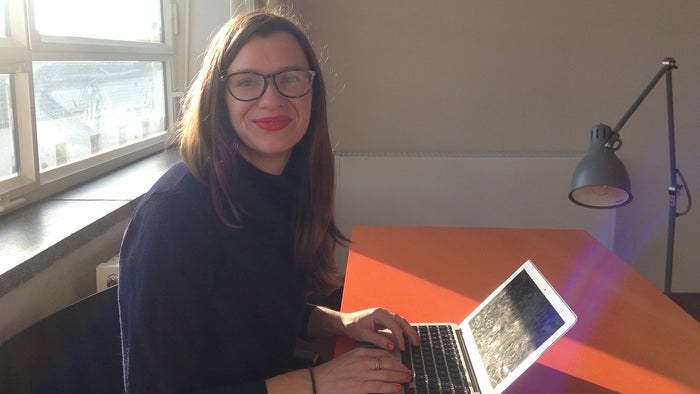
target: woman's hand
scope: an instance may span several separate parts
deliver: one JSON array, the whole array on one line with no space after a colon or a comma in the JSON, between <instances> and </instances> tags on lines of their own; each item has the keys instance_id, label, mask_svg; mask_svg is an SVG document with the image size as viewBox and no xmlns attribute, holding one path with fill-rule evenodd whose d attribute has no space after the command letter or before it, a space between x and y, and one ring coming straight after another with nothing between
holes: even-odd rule
<instances>
[{"instance_id":1,"label":"woman's hand","mask_svg":"<svg viewBox=\"0 0 700 394\"><path fill-rule=\"evenodd\" d=\"M345 329L346 336L357 341L370 343L383 349L393 350L396 345L403 352L406 346L404 336L412 345L417 346L420 340L417 333L405 319L396 314L393 314L381 308L373 308L365 310L351 313L342 313L340 317Z\"/></svg>"},{"instance_id":2,"label":"woman's hand","mask_svg":"<svg viewBox=\"0 0 700 394\"><path fill-rule=\"evenodd\" d=\"M328 393L391 393L401 391L403 383L409 382L412 378L412 373L399 360L395 359L391 353L380 349L372 348L357 348L318 366L314 367L317 392L321 394Z\"/></svg>"},{"instance_id":3,"label":"woman's hand","mask_svg":"<svg viewBox=\"0 0 700 394\"><path fill-rule=\"evenodd\" d=\"M307 332L310 336L315 337L338 335L346 336L356 341L369 343L382 349L392 350L396 347L403 351L406 347L406 338L413 346L418 346L420 341L419 336L407 320L396 314L393 314L382 308L375 308L349 313L336 311L322 306L317 306L310 316Z\"/></svg>"},{"instance_id":4,"label":"woman's hand","mask_svg":"<svg viewBox=\"0 0 700 394\"><path fill-rule=\"evenodd\" d=\"M389 352L397 347L401 350L406 350L406 338L410 344L417 346L420 342L418 334L405 319L382 308L375 308L349 313L341 312L318 306L311 314L307 333L313 336L343 335L360 342L370 343L377 347L358 347L314 368L318 394L329 393L388 393L401 391L403 383L410 382L413 373ZM282 376L267 381L269 393L290 392L294 385L281 379Z\"/></svg>"}]
</instances>

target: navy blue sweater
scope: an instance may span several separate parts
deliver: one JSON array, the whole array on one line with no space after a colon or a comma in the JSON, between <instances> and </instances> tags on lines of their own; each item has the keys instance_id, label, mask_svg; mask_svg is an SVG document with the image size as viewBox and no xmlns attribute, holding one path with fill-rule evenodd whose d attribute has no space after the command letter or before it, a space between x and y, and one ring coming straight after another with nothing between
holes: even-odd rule
<instances>
[{"instance_id":1,"label":"navy blue sweater","mask_svg":"<svg viewBox=\"0 0 700 394\"><path fill-rule=\"evenodd\" d=\"M292 238L293 178L290 174L268 175L240 159L242 178L236 188L236 197L245 210L240 229L233 230L224 226L215 214L208 189L196 180L183 163L175 164L143 198L135 210L125 233L121 249L119 295L125 385L128 393L177 393L181 392L266 393L264 379L288 371L292 361L296 339L304 334L311 306L305 304L300 275L293 262Z\"/></svg>"}]
</instances>

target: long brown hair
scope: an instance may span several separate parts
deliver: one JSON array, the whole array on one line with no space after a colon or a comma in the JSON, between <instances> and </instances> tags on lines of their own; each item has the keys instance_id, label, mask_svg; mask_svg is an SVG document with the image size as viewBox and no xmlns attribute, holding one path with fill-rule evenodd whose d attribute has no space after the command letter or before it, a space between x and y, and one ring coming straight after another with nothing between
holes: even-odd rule
<instances>
[{"instance_id":1,"label":"long brown hair","mask_svg":"<svg viewBox=\"0 0 700 394\"><path fill-rule=\"evenodd\" d=\"M337 228L333 215L334 171L334 159L329 137L326 104L326 90L318 60L306 35L298 23L276 11L268 10L257 10L236 16L220 29L210 44L199 73L186 95L178 131L181 156L195 177L209 187L215 209L220 220L232 229L236 228L241 212L233 193L238 177L237 160L239 139L229 120L225 101L226 89L219 77L224 74L242 47L253 37L270 35L275 32L286 32L292 34L298 41L312 70L317 72L313 83L311 115L309 127L304 136L294 149L293 158L288 165L296 165L300 180L295 218L294 250L296 263L305 273L305 285L308 291L324 294L337 288L334 258L335 244L349 242Z\"/></svg>"}]
</instances>

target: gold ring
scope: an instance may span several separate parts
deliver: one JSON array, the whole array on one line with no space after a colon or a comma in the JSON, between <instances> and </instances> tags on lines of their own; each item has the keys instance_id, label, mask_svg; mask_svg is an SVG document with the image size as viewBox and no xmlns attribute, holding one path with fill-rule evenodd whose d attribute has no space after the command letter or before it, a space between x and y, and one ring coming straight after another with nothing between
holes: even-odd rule
<instances>
[{"instance_id":1,"label":"gold ring","mask_svg":"<svg viewBox=\"0 0 700 394\"><path fill-rule=\"evenodd\" d=\"M381 370L382 368L382 366L381 357L376 357L375 363L375 367L374 370Z\"/></svg>"}]
</instances>

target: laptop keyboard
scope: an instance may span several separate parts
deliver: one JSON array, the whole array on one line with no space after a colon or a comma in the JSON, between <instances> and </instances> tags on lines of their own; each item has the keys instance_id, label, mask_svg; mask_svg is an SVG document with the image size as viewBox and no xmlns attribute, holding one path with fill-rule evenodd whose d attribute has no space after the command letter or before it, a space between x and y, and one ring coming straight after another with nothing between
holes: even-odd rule
<instances>
[{"instance_id":1,"label":"laptop keyboard","mask_svg":"<svg viewBox=\"0 0 700 394\"><path fill-rule=\"evenodd\" d=\"M447 325L420 325L415 327L421 338L421 345L417 347L408 346L406 351L402 352L402 362L414 372L414 381L403 390L409 394L455 393L469 393L469 387L465 377L466 373L460 360L459 351L459 345L456 341L452 327Z\"/></svg>"}]
</instances>

